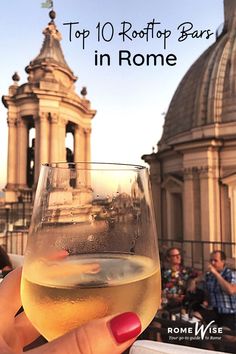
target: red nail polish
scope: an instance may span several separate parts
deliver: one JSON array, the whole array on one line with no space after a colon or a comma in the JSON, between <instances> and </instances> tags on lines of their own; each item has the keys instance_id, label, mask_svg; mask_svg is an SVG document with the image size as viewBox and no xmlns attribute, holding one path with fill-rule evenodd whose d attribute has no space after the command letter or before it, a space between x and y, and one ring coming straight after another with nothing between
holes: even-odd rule
<instances>
[{"instance_id":1,"label":"red nail polish","mask_svg":"<svg viewBox=\"0 0 236 354\"><path fill-rule=\"evenodd\" d=\"M135 313L131 312L127 312L119 315L113 318L110 322L110 327L113 335L118 343L122 343L137 336L141 333L141 323L139 318Z\"/></svg>"}]
</instances>

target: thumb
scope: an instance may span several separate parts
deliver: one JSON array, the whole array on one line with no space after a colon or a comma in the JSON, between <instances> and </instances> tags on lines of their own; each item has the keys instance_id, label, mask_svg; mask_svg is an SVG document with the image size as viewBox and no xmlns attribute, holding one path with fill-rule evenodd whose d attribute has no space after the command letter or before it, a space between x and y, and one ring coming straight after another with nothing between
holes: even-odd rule
<instances>
[{"instance_id":1,"label":"thumb","mask_svg":"<svg viewBox=\"0 0 236 354\"><path fill-rule=\"evenodd\" d=\"M119 354L126 350L134 341L141 332L141 323L137 315L131 312L127 312L118 315L112 318L108 317L91 321L82 326L35 350L32 354L52 354L50 353L59 354L115 354Z\"/></svg>"}]
</instances>

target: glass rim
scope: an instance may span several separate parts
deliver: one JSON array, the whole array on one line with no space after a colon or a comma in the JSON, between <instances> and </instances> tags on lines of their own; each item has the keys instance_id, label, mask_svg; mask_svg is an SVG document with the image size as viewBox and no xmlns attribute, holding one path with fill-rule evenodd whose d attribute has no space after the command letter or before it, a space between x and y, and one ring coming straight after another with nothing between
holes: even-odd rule
<instances>
[{"instance_id":1,"label":"glass rim","mask_svg":"<svg viewBox=\"0 0 236 354\"><path fill-rule=\"evenodd\" d=\"M102 170L122 170L126 171L131 170L138 170L138 171L142 170L146 170L148 169L146 166L138 164L125 163L109 162L100 162L90 161L92 162L83 161L67 162L63 161L65 162L60 162L44 163L40 166L51 168L62 169L80 169L93 170L97 169Z\"/></svg>"}]
</instances>

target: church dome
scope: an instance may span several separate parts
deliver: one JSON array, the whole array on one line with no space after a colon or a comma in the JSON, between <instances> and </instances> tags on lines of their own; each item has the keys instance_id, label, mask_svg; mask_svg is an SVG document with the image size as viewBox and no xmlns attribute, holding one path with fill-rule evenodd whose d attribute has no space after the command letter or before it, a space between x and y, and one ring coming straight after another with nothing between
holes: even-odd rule
<instances>
[{"instance_id":1,"label":"church dome","mask_svg":"<svg viewBox=\"0 0 236 354\"><path fill-rule=\"evenodd\" d=\"M180 83L173 97L166 115L162 137L159 143L160 148L181 136L180 140L185 141L193 139L193 134L189 133L207 126L215 129L208 129L208 136L216 137L219 127L236 121L236 5L234 0L224 0L225 14L225 21L223 30L220 36L217 37L216 42L207 49L196 61L190 68Z\"/></svg>"}]
</instances>

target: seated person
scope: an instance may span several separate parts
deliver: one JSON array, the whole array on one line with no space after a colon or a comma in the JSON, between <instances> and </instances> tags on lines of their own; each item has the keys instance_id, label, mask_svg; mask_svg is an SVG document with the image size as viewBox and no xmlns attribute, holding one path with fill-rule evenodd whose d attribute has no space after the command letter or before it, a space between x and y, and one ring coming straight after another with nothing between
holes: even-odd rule
<instances>
[{"instance_id":1,"label":"seated person","mask_svg":"<svg viewBox=\"0 0 236 354\"><path fill-rule=\"evenodd\" d=\"M186 291L186 286L187 280L191 277L197 277L198 275L197 271L196 271L191 268L185 267L182 263L182 258L180 250L175 247L173 247L169 249L168 248L166 256L167 264L162 270L162 302L163 308L170 309L182 306L182 304Z\"/></svg>"},{"instance_id":2,"label":"seated person","mask_svg":"<svg viewBox=\"0 0 236 354\"><path fill-rule=\"evenodd\" d=\"M208 294L206 293L204 284L200 281L200 277L190 277L187 283L186 292L185 296L183 300L183 305L186 311L187 311L190 318L194 317L206 323L208 323L215 319L215 315L213 310L211 309L209 305Z\"/></svg>"},{"instance_id":3,"label":"seated person","mask_svg":"<svg viewBox=\"0 0 236 354\"><path fill-rule=\"evenodd\" d=\"M207 304L205 291L197 286L197 278L194 278L190 277L187 282L186 287L186 293L183 302L184 307L188 310L189 313L194 312L196 317L201 317L199 313L198 315L200 316L196 316L196 312L198 311L202 304L208 305Z\"/></svg>"},{"instance_id":4,"label":"seated person","mask_svg":"<svg viewBox=\"0 0 236 354\"><path fill-rule=\"evenodd\" d=\"M9 272L13 270L13 267L9 257L7 253L1 245L0 248L0 275L3 277Z\"/></svg>"},{"instance_id":5,"label":"seated person","mask_svg":"<svg viewBox=\"0 0 236 354\"><path fill-rule=\"evenodd\" d=\"M226 264L226 254L221 250L214 250L210 255L210 262L208 266L208 271L205 276L205 282L211 304L215 313L217 325L223 327L236 331L236 274L235 270L230 269Z\"/></svg>"}]
</instances>

